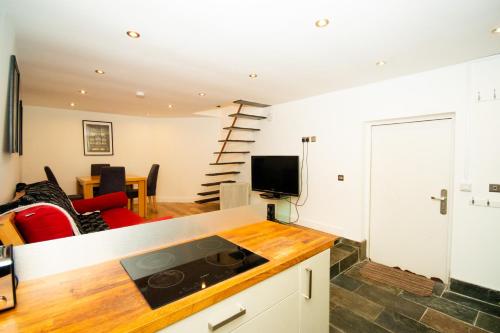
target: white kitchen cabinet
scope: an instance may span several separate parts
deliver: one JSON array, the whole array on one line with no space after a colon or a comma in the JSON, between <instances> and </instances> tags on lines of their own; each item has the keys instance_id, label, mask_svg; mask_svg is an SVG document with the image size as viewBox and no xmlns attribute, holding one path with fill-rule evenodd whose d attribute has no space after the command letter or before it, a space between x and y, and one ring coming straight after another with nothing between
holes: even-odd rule
<instances>
[{"instance_id":1,"label":"white kitchen cabinet","mask_svg":"<svg viewBox=\"0 0 500 333\"><path fill-rule=\"evenodd\" d=\"M300 298L299 302L300 320L300 332L305 333L309 332L320 333L329 331L329 301L330 295L329 290L329 273L330 251L328 250L314 256L299 264L299 268Z\"/></svg>"},{"instance_id":2,"label":"white kitchen cabinet","mask_svg":"<svg viewBox=\"0 0 500 333\"><path fill-rule=\"evenodd\" d=\"M327 250L302 262L247 289L216 304L161 330L162 333L213 333L226 333L230 332L239 333L255 332L260 333L328 333L329 287L329 263L330 251Z\"/></svg>"}]
</instances>

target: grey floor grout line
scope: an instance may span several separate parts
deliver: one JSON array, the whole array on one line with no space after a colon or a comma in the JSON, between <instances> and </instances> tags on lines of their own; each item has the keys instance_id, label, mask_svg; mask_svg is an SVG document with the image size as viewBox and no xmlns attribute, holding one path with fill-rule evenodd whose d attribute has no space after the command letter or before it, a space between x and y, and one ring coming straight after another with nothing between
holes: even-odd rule
<instances>
[{"instance_id":1,"label":"grey floor grout line","mask_svg":"<svg viewBox=\"0 0 500 333\"><path fill-rule=\"evenodd\" d=\"M422 323L421 322L422 318L423 318L429 309L429 307L426 307L426 308L422 315L419 319L418 322Z\"/></svg>"},{"instance_id":2,"label":"grey floor grout line","mask_svg":"<svg viewBox=\"0 0 500 333\"><path fill-rule=\"evenodd\" d=\"M476 325L480 312L479 310L478 313L476 315L475 319L473 323L473 327L474 326L478 327Z\"/></svg>"}]
</instances>

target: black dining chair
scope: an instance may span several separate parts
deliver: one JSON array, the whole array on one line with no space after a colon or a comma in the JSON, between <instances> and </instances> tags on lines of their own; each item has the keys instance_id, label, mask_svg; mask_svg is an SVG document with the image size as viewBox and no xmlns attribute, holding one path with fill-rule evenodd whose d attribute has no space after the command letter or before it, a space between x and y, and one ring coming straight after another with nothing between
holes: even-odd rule
<instances>
[{"instance_id":1,"label":"black dining chair","mask_svg":"<svg viewBox=\"0 0 500 333\"><path fill-rule=\"evenodd\" d=\"M147 180L147 196L151 206L152 206L156 212L157 210L156 193L157 183L159 168L159 164L153 164L148 175ZM133 207L133 202L134 198L138 198L138 189L127 189L127 195L130 200L130 206Z\"/></svg>"},{"instance_id":2,"label":"black dining chair","mask_svg":"<svg viewBox=\"0 0 500 333\"><path fill-rule=\"evenodd\" d=\"M45 166L44 169L48 181L58 186L59 186L58 182L54 174L49 166ZM76 200L83 199L83 196L80 194L73 194L71 195L67 195L70 200Z\"/></svg>"},{"instance_id":3,"label":"black dining chair","mask_svg":"<svg viewBox=\"0 0 500 333\"><path fill-rule=\"evenodd\" d=\"M110 167L110 164L91 164L91 176L100 176L101 172L101 169L104 167Z\"/></svg>"},{"instance_id":4,"label":"black dining chair","mask_svg":"<svg viewBox=\"0 0 500 333\"><path fill-rule=\"evenodd\" d=\"M100 183L99 188L98 195L102 195L115 192L126 192L125 181L125 167L103 167L101 170Z\"/></svg>"},{"instance_id":5,"label":"black dining chair","mask_svg":"<svg viewBox=\"0 0 500 333\"><path fill-rule=\"evenodd\" d=\"M101 169L104 167L110 167L110 164L105 163L107 164L91 164L91 177L100 176L101 172ZM94 197L99 195L99 186L95 186L94 188L93 186L93 193Z\"/></svg>"}]
</instances>

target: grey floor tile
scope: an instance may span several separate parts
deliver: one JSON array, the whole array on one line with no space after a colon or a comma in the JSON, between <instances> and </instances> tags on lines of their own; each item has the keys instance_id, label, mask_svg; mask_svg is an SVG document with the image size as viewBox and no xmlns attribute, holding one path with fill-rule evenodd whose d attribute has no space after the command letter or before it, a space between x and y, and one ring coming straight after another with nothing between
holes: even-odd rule
<instances>
[{"instance_id":1,"label":"grey floor tile","mask_svg":"<svg viewBox=\"0 0 500 333\"><path fill-rule=\"evenodd\" d=\"M352 253L357 251L357 248L353 246L342 243L337 245L334 247L343 250L347 252Z\"/></svg>"},{"instance_id":2,"label":"grey floor tile","mask_svg":"<svg viewBox=\"0 0 500 333\"><path fill-rule=\"evenodd\" d=\"M356 241L351 240L346 238L343 238L341 242L341 243L354 247L360 247L361 243Z\"/></svg>"},{"instance_id":3,"label":"grey floor tile","mask_svg":"<svg viewBox=\"0 0 500 333\"><path fill-rule=\"evenodd\" d=\"M496 333L500 333L500 318L498 317L487 314L480 312L479 314L475 325L486 330Z\"/></svg>"},{"instance_id":4,"label":"grey floor tile","mask_svg":"<svg viewBox=\"0 0 500 333\"><path fill-rule=\"evenodd\" d=\"M428 309L420 321L425 324L440 332L447 333L488 333L481 329L468 324L455 318L454 318L432 309Z\"/></svg>"},{"instance_id":5,"label":"grey floor tile","mask_svg":"<svg viewBox=\"0 0 500 333\"><path fill-rule=\"evenodd\" d=\"M330 268L330 278L334 278L336 276L340 273L339 264L340 263L337 263L333 265Z\"/></svg>"},{"instance_id":6,"label":"grey floor tile","mask_svg":"<svg viewBox=\"0 0 500 333\"><path fill-rule=\"evenodd\" d=\"M360 271L361 267L367 262L363 262L363 263L356 264L343 274L347 275L364 283L367 284L376 286L382 289L395 295L399 294L402 290L396 287L387 285L367 278L361 275Z\"/></svg>"},{"instance_id":7,"label":"grey floor tile","mask_svg":"<svg viewBox=\"0 0 500 333\"><path fill-rule=\"evenodd\" d=\"M411 318L417 320L419 320L425 311L425 306L416 303L393 294L375 286L365 284L359 288L356 292L360 295L386 307L389 311L398 312Z\"/></svg>"},{"instance_id":8,"label":"grey floor tile","mask_svg":"<svg viewBox=\"0 0 500 333\"><path fill-rule=\"evenodd\" d=\"M437 296L441 296L445 289L446 289L446 285L440 282L436 282L434 285L433 290L433 294Z\"/></svg>"},{"instance_id":9,"label":"grey floor tile","mask_svg":"<svg viewBox=\"0 0 500 333\"><path fill-rule=\"evenodd\" d=\"M384 307L361 296L336 285L331 284L330 291L330 303L331 307L340 306L349 310L372 321L375 320L384 309Z\"/></svg>"},{"instance_id":10,"label":"grey floor tile","mask_svg":"<svg viewBox=\"0 0 500 333\"><path fill-rule=\"evenodd\" d=\"M383 311L380 315L375 322L381 326L395 333L436 333L438 332L421 323L417 321L400 314L400 313L389 311Z\"/></svg>"},{"instance_id":11,"label":"grey floor tile","mask_svg":"<svg viewBox=\"0 0 500 333\"><path fill-rule=\"evenodd\" d=\"M340 264L340 270L341 272L347 269L357 263L358 259L358 251L356 251L352 253L347 257L341 260L339 264Z\"/></svg>"},{"instance_id":12,"label":"grey floor tile","mask_svg":"<svg viewBox=\"0 0 500 333\"><path fill-rule=\"evenodd\" d=\"M445 291L442 297L443 297L452 301L466 306L495 316L500 317L500 307L489 303L484 302L455 293L453 292Z\"/></svg>"},{"instance_id":13,"label":"grey floor tile","mask_svg":"<svg viewBox=\"0 0 500 333\"><path fill-rule=\"evenodd\" d=\"M478 312L478 311L467 307L444 298L439 297L434 295L426 297L418 296L408 292L404 292L399 296L406 299L423 305L439 311L446 314L471 324L473 324Z\"/></svg>"},{"instance_id":14,"label":"grey floor tile","mask_svg":"<svg viewBox=\"0 0 500 333\"><path fill-rule=\"evenodd\" d=\"M352 252L341 249L337 247L335 247L331 249L330 256L330 262L331 266L332 264L340 262L343 259L349 256Z\"/></svg>"},{"instance_id":15,"label":"grey floor tile","mask_svg":"<svg viewBox=\"0 0 500 333\"><path fill-rule=\"evenodd\" d=\"M337 276L331 280L332 283L342 287L351 291L353 291L359 288L363 283L360 281L350 277L346 274L342 274Z\"/></svg>"},{"instance_id":16,"label":"grey floor tile","mask_svg":"<svg viewBox=\"0 0 500 333\"><path fill-rule=\"evenodd\" d=\"M346 333L388 333L389 331L362 317L357 315L350 311L344 308L340 307L335 307L330 313L330 323L341 330Z\"/></svg>"},{"instance_id":17,"label":"grey floor tile","mask_svg":"<svg viewBox=\"0 0 500 333\"><path fill-rule=\"evenodd\" d=\"M330 324L329 327L329 333L344 333L343 331L336 327Z\"/></svg>"}]
</instances>

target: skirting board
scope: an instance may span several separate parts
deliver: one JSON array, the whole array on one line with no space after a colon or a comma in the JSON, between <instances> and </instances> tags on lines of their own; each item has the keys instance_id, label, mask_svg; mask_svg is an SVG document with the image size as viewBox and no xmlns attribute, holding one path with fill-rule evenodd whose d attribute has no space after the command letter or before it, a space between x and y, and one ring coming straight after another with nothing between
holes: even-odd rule
<instances>
[{"instance_id":1,"label":"skirting board","mask_svg":"<svg viewBox=\"0 0 500 333\"><path fill-rule=\"evenodd\" d=\"M20 281L37 278L89 266L127 256L135 253L166 246L172 243L190 239L204 235L231 229L265 220L266 216L266 208L265 204L259 204L177 218L133 226L43 242L14 247L14 257L17 275Z\"/></svg>"}]
</instances>

